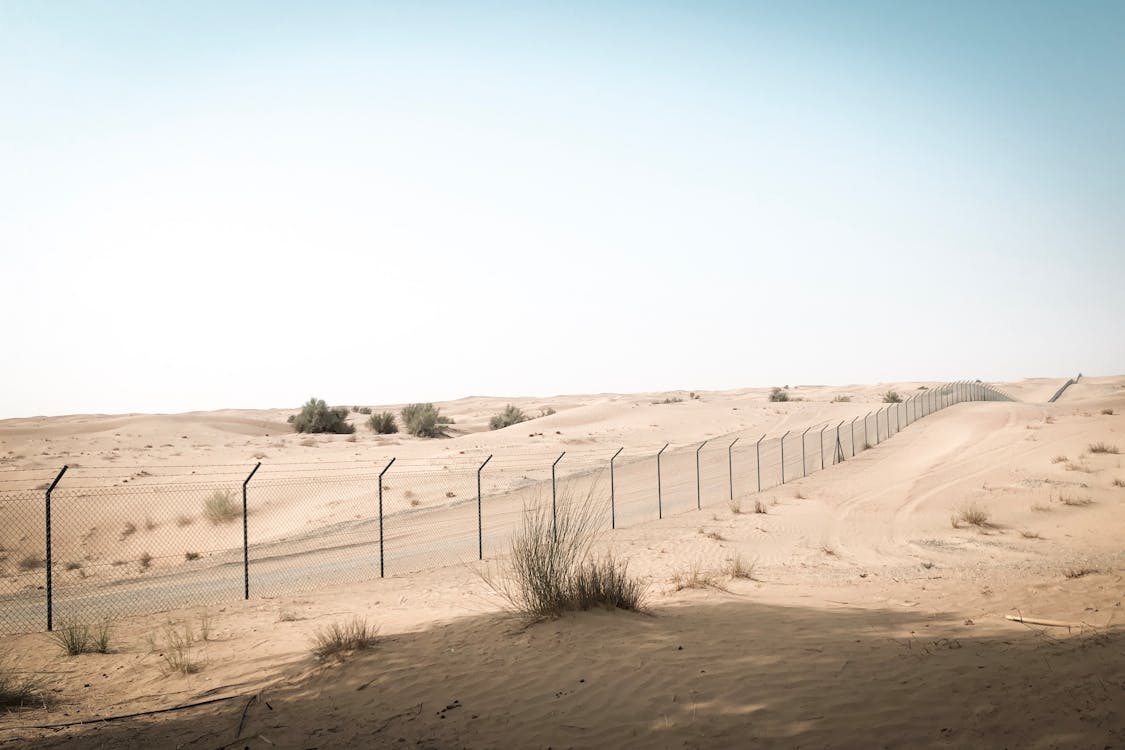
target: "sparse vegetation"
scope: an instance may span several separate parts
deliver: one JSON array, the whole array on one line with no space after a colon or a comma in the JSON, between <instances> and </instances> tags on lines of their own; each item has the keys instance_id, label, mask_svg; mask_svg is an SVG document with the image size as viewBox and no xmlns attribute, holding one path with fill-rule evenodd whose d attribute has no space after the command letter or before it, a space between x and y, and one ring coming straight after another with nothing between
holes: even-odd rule
<instances>
[{"instance_id":1,"label":"sparse vegetation","mask_svg":"<svg viewBox=\"0 0 1125 750\"><path fill-rule=\"evenodd\" d=\"M197 673L202 669L202 662L197 658L193 647L196 641L196 637L189 623L177 623L170 621L161 629L161 643L154 642L154 650L158 652L165 664L167 673L178 673L182 675Z\"/></svg>"},{"instance_id":2,"label":"sparse vegetation","mask_svg":"<svg viewBox=\"0 0 1125 750\"><path fill-rule=\"evenodd\" d=\"M787 390L777 387L772 388L768 398L770 402L785 402L789 401L789 394L785 391Z\"/></svg>"},{"instance_id":3,"label":"sparse vegetation","mask_svg":"<svg viewBox=\"0 0 1125 750\"><path fill-rule=\"evenodd\" d=\"M1095 473L1096 470L1082 463L1076 463L1068 460L1064 467L1068 471L1073 471L1085 473Z\"/></svg>"},{"instance_id":4,"label":"sparse vegetation","mask_svg":"<svg viewBox=\"0 0 1125 750\"><path fill-rule=\"evenodd\" d=\"M406 432L416 437L432 438L444 435L441 425L452 422L443 418L439 410L431 403L416 403L408 405L401 410L401 416Z\"/></svg>"},{"instance_id":5,"label":"sparse vegetation","mask_svg":"<svg viewBox=\"0 0 1125 750\"><path fill-rule=\"evenodd\" d=\"M194 518L186 515L179 515L176 519L177 526L182 528L190 525L194 522Z\"/></svg>"},{"instance_id":6,"label":"sparse vegetation","mask_svg":"<svg viewBox=\"0 0 1125 750\"><path fill-rule=\"evenodd\" d=\"M314 638L313 654L319 659L334 658L342 661L345 656L355 651L372 648L376 643L377 628L369 627L365 619L355 617L343 624L335 622L317 631Z\"/></svg>"},{"instance_id":7,"label":"sparse vegetation","mask_svg":"<svg viewBox=\"0 0 1125 750\"><path fill-rule=\"evenodd\" d=\"M35 677L18 675L9 667L5 664L0 664L0 708L7 709L16 709L45 704L47 700L46 696L42 692L42 685Z\"/></svg>"},{"instance_id":8,"label":"sparse vegetation","mask_svg":"<svg viewBox=\"0 0 1125 750\"><path fill-rule=\"evenodd\" d=\"M684 400L681 397L667 397L660 401L653 401L652 404L669 404L680 403Z\"/></svg>"},{"instance_id":9,"label":"sparse vegetation","mask_svg":"<svg viewBox=\"0 0 1125 750\"><path fill-rule=\"evenodd\" d=\"M551 407L546 408L541 410L539 416L540 418L553 415L557 413L555 409Z\"/></svg>"},{"instance_id":10,"label":"sparse vegetation","mask_svg":"<svg viewBox=\"0 0 1125 750\"><path fill-rule=\"evenodd\" d=\"M1026 530L1021 530L1020 533L1021 537L1027 539L1040 539L1041 535L1037 532Z\"/></svg>"},{"instance_id":11,"label":"sparse vegetation","mask_svg":"<svg viewBox=\"0 0 1125 750\"><path fill-rule=\"evenodd\" d=\"M373 410L369 407L361 407L357 410L360 415L371 415Z\"/></svg>"},{"instance_id":12,"label":"sparse vegetation","mask_svg":"<svg viewBox=\"0 0 1125 750\"><path fill-rule=\"evenodd\" d=\"M1063 573L1065 578L1070 579L1075 579L1100 572L1099 569L1090 567L1074 567L1065 569Z\"/></svg>"},{"instance_id":13,"label":"sparse vegetation","mask_svg":"<svg viewBox=\"0 0 1125 750\"><path fill-rule=\"evenodd\" d=\"M324 433L345 434L354 432L355 426L347 421L349 410L345 407L328 407L323 399L311 398L302 408L298 414L290 416L288 421L292 424L297 432L306 433Z\"/></svg>"},{"instance_id":14,"label":"sparse vegetation","mask_svg":"<svg viewBox=\"0 0 1125 750\"><path fill-rule=\"evenodd\" d=\"M1103 442L1089 444L1089 452L1093 454L1119 454L1119 448L1115 445L1110 445Z\"/></svg>"},{"instance_id":15,"label":"sparse vegetation","mask_svg":"<svg viewBox=\"0 0 1125 750\"><path fill-rule=\"evenodd\" d=\"M883 403L901 403L902 399L901 395L895 390L888 390L883 396Z\"/></svg>"},{"instance_id":16,"label":"sparse vegetation","mask_svg":"<svg viewBox=\"0 0 1125 750\"><path fill-rule=\"evenodd\" d=\"M146 531L152 531L159 527L150 516L146 516L144 524Z\"/></svg>"},{"instance_id":17,"label":"sparse vegetation","mask_svg":"<svg viewBox=\"0 0 1125 750\"><path fill-rule=\"evenodd\" d=\"M200 559L201 556L200 553L192 551L185 551L185 561L189 561L188 562Z\"/></svg>"},{"instance_id":18,"label":"sparse vegetation","mask_svg":"<svg viewBox=\"0 0 1125 750\"><path fill-rule=\"evenodd\" d=\"M849 396L838 395L832 399L831 403L851 403L851 397Z\"/></svg>"},{"instance_id":19,"label":"sparse vegetation","mask_svg":"<svg viewBox=\"0 0 1125 750\"><path fill-rule=\"evenodd\" d=\"M76 561L72 561L65 564L65 570L68 571L81 570L83 567L83 563Z\"/></svg>"},{"instance_id":20,"label":"sparse vegetation","mask_svg":"<svg viewBox=\"0 0 1125 750\"><path fill-rule=\"evenodd\" d=\"M700 563L696 561L692 566L690 570L674 574L671 580L674 590L679 591L687 589L719 588L715 575L708 571L703 570Z\"/></svg>"},{"instance_id":21,"label":"sparse vegetation","mask_svg":"<svg viewBox=\"0 0 1125 750\"><path fill-rule=\"evenodd\" d=\"M728 562L723 572L734 579L741 579L754 580L755 563L751 562L747 563L740 553Z\"/></svg>"},{"instance_id":22,"label":"sparse vegetation","mask_svg":"<svg viewBox=\"0 0 1125 750\"><path fill-rule=\"evenodd\" d=\"M1073 507L1084 507L1092 504L1093 500L1087 496L1073 495L1064 492L1059 494L1059 500L1062 504Z\"/></svg>"},{"instance_id":23,"label":"sparse vegetation","mask_svg":"<svg viewBox=\"0 0 1125 750\"><path fill-rule=\"evenodd\" d=\"M51 633L51 637L63 653L70 656L74 656L86 653L108 653L111 639L111 624L108 619L104 619L92 630L89 625L75 620L64 621Z\"/></svg>"},{"instance_id":24,"label":"sparse vegetation","mask_svg":"<svg viewBox=\"0 0 1125 750\"><path fill-rule=\"evenodd\" d=\"M394 414L388 411L384 411L379 413L371 415L367 423L371 430L377 434L396 434L399 430L397 422Z\"/></svg>"},{"instance_id":25,"label":"sparse vegetation","mask_svg":"<svg viewBox=\"0 0 1125 750\"><path fill-rule=\"evenodd\" d=\"M639 610L643 608L646 590L644 584L628 574L627 564L608 554L598 558L591 557L591 548L598 531L596 506L592 494L576 499L568 489L560 499L555 517L547 503L534 502L524 507L522 522L510 542L511 554L505 570L498 574L485 574L485 581L498 593L504 597L515 611L530 620L554 617L566 612L601 606L612 609Z\"/></svg>"},{"instance_id":26,"label":"sparse vegetation","mask_svg":"<svg viewBox=\"0 0 1125 750\"><path fill-rule=\"evenodd\" d=\"M1055 456L1051 459L1051 463L1054 464L1063 463L1068 461L1067 456L1061 454Z\"/></svg>"},{"instance_id":27,"label":"sparse vegetation","mask_svg":"<svg viewBox=\"0 0 1125 750\"><path fill-rule=\"evenodd\" d=\"M147 551L143 552L139 559L139 563L142 571L147 571L151 566L153 560L153 556Z\"/></svg>"},{"instance_id":28,"label":"sparse vegetation","mask_svg":"<svg viewBox=\"0 0 1125 750\"><path fill-rule=\"evenodd\" d=\"M242 510L240 504L236 502L231 491L227 490L215 490L205 501L204 514L214 526L230 522L242 516Z\"/></svg>"},{"instance_id":29,"label":"sparse vegetation","mask_svg":"<svg viewBox=\"0 0 1125 750\"><path fill-rule=\"evenodd\" d=\"M736 515L742 513L742 509L741 500L737 499L731 499L727 502L731 513Z\"/></svg>"},{"instance_id":30,"label":"sparse vegetation","mask_svg":"<svg viewBox=\"0 0 1125 750\"><path fill-rule=\"evenodd\" d=\"M1113 408L1104 408L1100 411L1102 415L1114 415L1114 412L1115 413Z\"/></svg>"},{"instance_id":31,"label":"sparse vegetation","mask_svg":"<svg viewBox=\"0 0 1125 750\"><path fill-rule=\"evenodd\" d=\"M726 541L725 537L724 537L718 532L713 531L707 532L702 528L698 531L707 538L716 541Z\"/></svg>"},{"instance_id":32,"label":"sparse vegetation","mask_svg":"<svg viewBox=\"0 0 1125 750\"><path fill-rule=\"evenodd\" d=\"M37 555L32 554L30 555L26 555L17 562L18 571L25 572L45 567L45 562L43 558Z\"/></svg>"},{"instance_id":33,"label":"sparse vegetation","mask_svg":"<svg viewBox=\"0 0 1125 750\"><path fill-rule=\"evenodd\" d=\"M520 409L508 403L503 411L490 418L489 425L490 430L496 430L505 428L526 421L530 418Z\"/></svg>"},{"instance_id":34,"label":"sparse vegetation","mask_svg":"<svg viewBox=\"0 0 1125 750\"><path fill-rule=\"evenodd\" d=\"M122 539L126 538L136 533L137 529L136 525L131 522L127 522L125 526L122 531Z\"/></svg>"},{"instance_id":35,"label":"sparse vegetation","mask_svg":"<svg viewBox=\"0 0 1125 750\"><path fill-rule=\"evenodd\" d=\"M951 521L953 528L961 528L962 525L969 525L984 528L990 526L989 520L991 516L988 510L975 503L967 503L955 512L952 517Z\"/></svg>"},{"instance_id":36,"label":"sparse vegetation","mask_svg":"<svg viewBox=\"0 0 1125 750\"><path fill-rule=\"evenodd\" d=\"M758 514L766 514L768 511L766 504L759 500L755 500L754 512Z\"/></svg>"},{"instance_id":37,"label":"sparse vegetation","mask_svg":"<svg viewBox=\"0 0 1125 750\"><path fill-rule=\"evenodd\" d=\"M1112 480L1112 485L1116 487L1125 487L1125 480L1118 478Z\"/></svg>"}]
</instances>

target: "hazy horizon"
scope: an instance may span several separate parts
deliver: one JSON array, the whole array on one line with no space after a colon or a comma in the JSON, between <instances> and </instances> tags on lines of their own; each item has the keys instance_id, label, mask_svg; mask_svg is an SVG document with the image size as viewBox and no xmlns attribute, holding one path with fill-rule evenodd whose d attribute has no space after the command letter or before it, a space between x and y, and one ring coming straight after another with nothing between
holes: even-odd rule
<instances>
[{"instance_id":1,"label":"hazy horizon","mask_svg":"<svg viewBox=\"0 0 1125 750\"><path fill-rule=\"evenodd\" d=\"M82 413L155 413L296 406L312 395L343 405L452 400L468 396L728 389L814 382L837 384L1125 373L1125 247L1125 5L1117 3L953 3L931 8L882 3L545 3L541 5L338 3L320 7L259 2L159 5L123 2L0 3L0 242L4 272L1 418Z\"/></svg>"}]
</instances>

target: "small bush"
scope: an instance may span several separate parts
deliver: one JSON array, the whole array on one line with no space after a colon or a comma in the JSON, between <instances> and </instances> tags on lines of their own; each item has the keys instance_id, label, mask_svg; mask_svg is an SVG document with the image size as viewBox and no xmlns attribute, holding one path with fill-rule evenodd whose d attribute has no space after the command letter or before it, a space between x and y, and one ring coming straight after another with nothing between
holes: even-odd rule
<instances>
[{"instance_id":1,"label":"small bush","mask_svg":"<svg viewBox=\"0 0 1125 750\"><path fill-rule=\"evenodd\" d=\"M1076 567L1064 570L1064 577L1068 579L1075 579L1100 572L1099 569L1090 567Z\"/></svg>"},{"instance_id":2,"label":"small bush","mask_svg":"<svg viewBox=\"0 0 1125 750\"><path fill-rule=\"evenodd\" d=\"M297 432L306 433L323 433L346 434L354 432L355 426L347 421L348 411L347 407L337 407L329 408L323 399L311 398L302 408L300 413L289 418Z\"/></svg>"},{"instance_id":3,"label":"small bush","mask_svg":"<svg viewBox=\"0 0 1125 750\"><path fill-rule=\"evenodd\" d=\"M974 503L968 503L958 510L952 517L951 522L954 528L960 528L962 524L966 524L983 528L989 526L990 514L988 510Z\"/></svg>"},{"instance_id":4,"label":"small bush","mask_svg":"<svg viewBox=\"0 0 1125 750\"><path fill-rule=\"evenodd\" d=\"M1095 473L1096 470L1083 463L1077 463L1069 461L1063 467L1068 471L1075 471L1089 474L1090 473Z\"/></svg>"},{"instance_id":5,"label":"small bush","mask_svg":"<svg viewBox=\"0 0 1125 750\"><path fill-rule=\"evenodd\" d=\"M68 571L81 570L83 567L82 562L72 561L65 564L65 570Z\"/></svg>"},{"instance_id":6,"label":"small bush","mask_svg":"<svg viewBox=\"0 0 1125 750\"><path fill-rule=\"evenodd\" d=\"M1116 487L1121 487L1125 488L1125 481L1119 478L1115 478L1112 482L1112 485Z\"/></svg>"},{"instance_id":7,"label":"small bush","mask_svg":"<svg viewBox=\"0 0 1125 750\"><path fill-rule=\"evenodd\" d=\"M842 396L838 395L832 399L831 403L847 403L851 402L850 396Z\"/></svg>"},{"instance_id":8,"label":"small bush","mask_svg":"<svg viewBox=\"0 0 1125 750\"><path fill-rule=\"evenodd\" d=\"M1114 412L1115 413L1113 408L1105 408L1101 410L1101 414L1104 415L1114 415Z\"/></svg>"},{"instance_id":9,"label":"small bush","mask_svg":"<svg viewBox=\"0 0 1125 750\"><path fill-rule=\"evenodd\" d=\"M147 551L142 553L141 557L139 558L139 562L142 571L148 570L151 566L153 560L153 556Z\"/></svg>"},{"instance_id":10,"label":"small bush","mask_svg":"<svg viewBox=\"0 0 1125 750\"><path fill-rule=\"evenodd\" d=\"M773 387L769 395L769 402L785 402L789 401L789 395L784 388Z\"/></svg>"},{"instance_id":11,"label":"small bush","mask_svg":"<svg viewBox=\"0 0 1125 750\"><path fill-rule=\"evenodd\" d=\"M185 561L192 561L200 559L201 556L200 553L192 551L185 551Z\"/></svg>"},{"instance_id":12,"label":"small bush","mask_svg":"<svg viewBox=\"0 0 1125 750\"><path fill-rule=\"evenodd\" d=\"M230 522L242 516L242 509L240 503L236 502L230 490L216 490L205 500L204 514L213 525L217 525Z\"/></svg>"},{"instance_id":13,"label":"small bush","mask_svg":"<svg viewBox=\"0 0 1125 750\"><path fill-rule=\"evenodd\" d=\"M357 412L362 415L371 415L373 410L369 407L360 407Z\"/></svg>"},{"instance_id":14,"label":"small bush","mask_svg":"<svg viewBox=\"0 0 1125 750\"><path fill-rule=\"evenodd\" d=\"M176 519L177 526L182 528L189 526L194 522L194 518L186 515L179 515Z\"/></svg>"},{"instance_id":15,"label":"small bush","mask_svg":"<svg viewBox=\"0 0 1125 750\"><path fill-rule=\"evenodd\" d=\"M728 506L732 514L741 514L742 510L741 501L738 499L730 499L728 502Z\"/></svg>"},{"instance_id":16,"label":"small bush","mask_svg":"<svg viewBox=\"0 0 1125 750\"><path fill-rule=\"evenodd\" d=\"M1026 530L1021 530L1020 534L1022 538L1031 539L1040 539L1041 535L1037 532Z\"/></svg>"},{"instance_id":17,"label":"small bush","mask_svg":"<svg viewBox=\"0 0 1125 750\"><path fill-rule=\"evenodd\" d=\"M1071 495L1067 493L1060 493L1059 499L1062 504L1073 507L1083 507L1091 505L1093 501L1091 498L1084 496Z\"/></svg>"},{"instance_id":18,"label":"small bush","mask_svg":"<svg viewBox=\"0 0 1125 750\"><path fill-rule=\"evenodd\" d=\"M496 430L505 428L520 423L527 421L529 417L517 407L508 404L503 411L495 415L490 419L489 424L490 430Z\"/></svg>"},{"instance_id":19,"label":"small bush","mask_svg":"<svg viewBox=\"0 0 1125 750\"><path fill-rule=\"evenodd\" d=\"M755 500L754 512L758 514L765 514L768 512L767 507L761 500Z\"/></svg>"},{"instance_id":20,"label":"small bush","mask_svg":"<svg viewBox=\"0 0 1125 750\"><path fill-rule=\"evenodd\" d=\"M20 677L6 665L0 663L0 708L9 709L16 709L45 704L47 698L42 692L42 684L34 677Z\"/></svg>"},{"instance_id":21,"label":"small bush","mask_svg":"<svg viewBox=\"0 0 1125 750\"><path fill-rule=\"evenodd\" d=\"M556 410L550 406L545 409L540 410L539 418L550 416L555 414Z\"/></svg>"},{"instance_id":22,"label":"small bush","mask_svg":"<svg viewBox=\"0 0 1125 750\"><path fill-rule=\"evenodd\" d=\"M723 572L732 578L754 580L755 563L746 563L741 555L738 555L729 561Z\"/></svg>"},{"instance_id":23,"label":"small bush","mask_svg":"<svg viewBox=\"0 0 1125 750\"><path fill-rule=\"evenodd\" d=\"M408 405L402 409L400 413L406 432L416 437L423 437L432 438L445 435L440 425L448 423L448 420L444 421L438 409L431 403L416 403Z\"/></svg>"},{"instance_id":24,"label":"small bush","mask_svg":"<svg viewBox=\"0 0 1125 750\"><path fill-rule=\"evenodd\" d=\"M394 414L388 411L384 411L379 413L371 415L368 421L368 425L372 431L378 434L393 434L398 432L399 428Z\"/></svg>"},{"instance_id":25,"label":"small bush","mask_svg":"<svg viewBox=\"0 0 1125 750\"><path fill-rule=\"evenodd\" d=\"M1114 445L1110 445L1103 442L1097 442L1099 443L1090 444L1089 449L1090 453L1097 454L1119 454L1119 449Z\"/></svg>"},{"instance_id":26,"label":"small bush","mask_svg":"<svg viewBox=\"0 0 1125 750\"><path fill-rule=\"evenodd\" d=\"M137 529L136 525L131 522L127 522L122 532L122 537L123 539L132 535L136 533Z\"/></svg>"},{"instance_id":27,"label":"small bush","mask_svg":"<svg viewBox=\"0 0 1125 750\"><path fill-rule=\"evenodd\" d=\"M1051 463L1054 464L1063 463L1068 461L1067 456L1059 454L1061 455L1057 455L1051 459Z\"/></svg>"},{"instance_id":28,"label":"small bush","mask_svg":"<svg viewBox=\"0 0 1125 750\"><path fill-rule=\"evenodd\" d=\"M610 553L600 558L586 560L578 568L570 584L568 608L580 610L599 608L637 611L643 608L646 592L645 586L637 579L628 574L627 562L617 560Z\"/></svg>"},{"instance_id":29,"label":"small bush","mask_svg":"<svg viewBox=\"0 0 1125 750\"><path fill-rule=\"evenodd\" d=\"M668 404L680 403L684 400L679 397L667 397L661 401L653 401L652 404Z\"/></svg>"},{"instance_id":30,"label":"small bush","mask_svg":"<svg viewBox=\"0 0 1125 750\"><path fill-rule=\"evenodd\" d=\"M370 648L376 644L377 629L369 627L365 619L354 617L345 624L334 623L316 632L314 639L313 654L320 659L331 657L341 660L349 653Z\"/></svg>"},{"instance_id":31,"label":"small bush","mask_svg":"<svg viewBox=\"0 0 1125 750\"><path fill-rule=\"evenodd\" d=\"M901 395L895 390L888 390L883 396L883 403L901 403L902 399Z\"/></svg>"}]
</instances>

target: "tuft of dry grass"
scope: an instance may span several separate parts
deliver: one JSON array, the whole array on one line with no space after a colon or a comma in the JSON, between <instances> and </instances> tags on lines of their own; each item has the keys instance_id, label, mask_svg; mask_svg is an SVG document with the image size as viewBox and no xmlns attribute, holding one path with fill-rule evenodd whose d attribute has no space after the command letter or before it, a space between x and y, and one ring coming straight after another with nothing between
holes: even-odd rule
<instances>
[{"instance_id":1,"label":"tuft of dry grass","mask_svg":"<svg viewBox=\"0 0 1125 750\"><path fill-rule=\"evenodd\" d=\"M1040 539L1041 535L1037 532L1026 530L1021 530L1020 533L1021 537L1027 539Z\"/></svg>"},{"instance_id":2,"label":"tuft of dry grass","mask_svg":"<svg viewBox=\"0 0 1125 750\"><path fill-rule=\"evenodd\" d=\"M28 555L20 559L17 563L18 571L25 572L45 567L45 562L42 557L32 554L34 555Z\"/></svg>"},{"instance_id":3,"label":"tuft of dry grass","mask_svg":"<svg viewBox=\"0 0 1125 750\"><path fill-rule=\"evenodd\" d=\"M200 553L192 551L185 551L185 561L192 561L200 559L201 556Z\"/></svg>"},{"instance_id":4,"label":"tuft of dry grass","mask_svg":"<svg viewBox=\"0 0 1125 750\"><path fill-rule=\"evenodd\" d=\"M311 438L305 438L299 441L299 445L303 447L317 447L317 441L310 437Z\"/></svg>"},{"instance_id":5,"label":"tuft of dry grass","mask_svg":"<svg viewBox=\"0 0 1125 750\"><path fill-rule=\"evenodd\" d=\"M161 630L160 640L152 639L153 650L158 652L166 667L165 674L177 673L183 675L193 674L202 670L204 664L198 659L194 646L197 639L189 623L177 623L170 621L165 624Z\"/></svg>"},{"instance_id":6,"label":"tuft of dry grass","mask_svg":"<svg viewBox=\"0 0 1125 750\"><path fill-rule=\"evenodd\" d=\"M314 636L313 654L319 659L334 658L341 661L350 653L371 648L377 643L377 628L370 627L364 618L354 617L345 623L335 622L317 631Z\"/></svg>"},{"instance_id":7,"label":"tuft of dry grass","mask_svg":"<svg viewBox=\"0 0 1125 750\"><path fill-rule=\"evenodd\" d=\"M1075 471L1085 473L1095 473L1096 470L1084 464L1068 461L1064 468L1068 471Z\"/></svg>"},{"instance_id":8,"label":"tuft of dry grass","mask_svg":"<svg viewBox=\"0 0 1125 750\"><path fill-rule=\"evenodd\" d=\"M740 553L729 561L723 571L724 573L734 579L741 579L754 580L755 562L746 562Z\"/></svg>"},{"instance_id":9,"label":"tuft of dry grass","mask_svg":"<svg viewBox=\"0 0 1125 750\"><path fill-rule=\"evenodd\" d=\"M158 526L150 516L146 516L144 524L146 531L152 531L158 528Z\"/></svg>"},{"instance_id":10,"label":"tuft of dry grass","mask_svg":"<svg viewBox=\"0 0 1125 750\"><path fill-rule=\"evenodd\" d=\"M737 515L742 513L742 509L741 500L737 499L732 499L728 501L728 507L731 513Z\"/></svg>"},{"instance_id":11,"label":"tuft of dry grass","mask_svg":"<svg viewBox=\"0 0 1125 750\"><path fill-rule=\"evenodd\" d=\"M718 532L712 531L707 533L703 528L699 528L699 533L703 535L707 538L716 541L726 541L725 537L724 537Z\"/></svg>"},{"instance_id":12,"label":"tuft of dry grass","mask_svg":"<svg viewBox=\"0 0 1125 750\"><path fill-rule=\"evenodd\" d=\"M989 511L975 503L970 502L964 505L955 512L951 518L951 523L954 528L961 528L962 525L968 525L975 526L979 528L986 528L990 526L989 520L991 516Z\"/></svg>"},{"instance_id":13,"label":"tuft of dry grass","mask_svg":"<svg viewBox=\"0 0 1125 750\"><path fill-rule=\"evenodd\" d=\"M1054 464L1063 463L1068 461L1068 457L1064 455L1060 454L1055 456L1051 459L1051 463Z\"/></svg>"},{"instance_id":14,"label":"tuft of dry grass","mask_svg":"<svg viewBox=\"0 0 1125 750\"><path fill-rule=\"evenodd\" d=\"M1093 454L1119 454L1120 451L1116 445L1111 445L1100 441L1097 443L1091 443L1088 447L1089 452Z\"/></svg>"},{"instance_id":15,"label":"tuft of dry grass","mask_svg":"<svg viewBox=\"0 0 1125 750\"><path fill-rule=\"evenodd\" d=\"M185 515L179 515L176 519L177 526L183 528L191 525L195 521L192 517Z\"/></svg>"},{"instance_id":16,"label":"tuft of dry grass","mask_svg":"<svg viewBox=\"0 0 1125 750\"><path fill-rule=\"evenodd\" d=\"M218 525L230 522L241 517L242 513L241 505L235 500L231 491L227 490L216 490L205 500L204 514L213 525Z\"/></svg>"},{"instance_id":17,"label":"tuft of dry grass","mask_svg":"<svg viewBox=\"0 0 1125 750\"><path fill-rule=\"evenodd\" d=\"M1115 413L1113 408L1105 408L1101 410L1101 414L1104 415L1114 415L1114 412Z\"/></svg>"},{"instance_id":18,"label":"tuft of dry grass","mask_svg":"<svg viewBox=\"0 0 1125 750\"><path fill-rule=\"evenodd\" d=\"M696 561L688 571L684 571L674 574L671 580L674 590L679 591L687 589L721 588L718 584L716 576L712 572L703 570L700 563Z\"/></svg>"},{"instance_id":19,"label":"tuft of dry grass","mask_svg":"<svg viewBox=\"0 0 1125 750\"><path fill-rule=\"evenodd\" d=\"M65 655L74 656L86 653L108 653L111 639L111 622L107 619L99 622L93 629L87 624L74 620L63 621L58 628L51 632L51 638Z\"/></svg>"},{"instance_id":20,"label":"tuft of dry grass","mask_svg":"<svg viewBox=\"0 0 1125 750\"><path fill-rule=\"evenodd\" d=\"M1112 486L1118 487L1125 488L1125 481L1119 478L1115 478L1112 482Z\"/></svg>"},{"instance_id":21,"label":"tuft of dry grass","mask_svg":"<svg viewBox=\"0 0 1125 750\"><path fill-rule=\"evenodd\" d=\"M1099 569L1090 567L1075 567L1073 568L1069 568L1063 571L1064 577L1068 579L1075 579L1100 572Z\"/></svg>"},{"instance_id":22,"label":"tuft of dry grass","mask_svg":"<svg viewBox=\"0 0 1125 750\"><path fill-rule=\"evenodd\" d=\"M0 708L7 709L17 709L35 706L48 706L48 696L43 691L41 682L33 676L21 676L5 664L0 663Z\"/></svg>"},{"instance_id":23,"label":"tuft of dry grass","mask_svg":"<svg viewBox=\"0 0 1125 750\"><path fill-rule=\"evenodd\" d=\"M807 498L801 490L797 490L795 494L795 499L802 500Z\"/></svg>"},{"instance_id":24,"label":"tuft of dry grass","mask_svg":"<svg viewBox=\"0 0 1125 750\"><path fill-rule=\"evenodd\" d=\"M1060 493L1059 497L1059 501L1065 505L1073 507L1083 507L1091 505L1093 501L1092 499L1086 496L1072 495L1068 493Z\"/></svg>"},{"instance_id":25,"label":"tuft of dry grass","mask_svg":"<svg viewBox=\"0 0 1125 750\"><path fill-rule=\"evenodd\" d=\"M758 514L766 514L768 511L767 506L760 500L755 500L754 512Z\"/></svg>"},{"instance_id":26,"label":"tuft of dry grass","mask_svg":"<svg viewBox=\"0 0 1125 750\"><path fill-rule=\"evenodd\" d=\"M1048 504L1044 503L1035 503L1031 505L1031 510L1037 512L1049 512L1054 509Z\"/></svg>"},{"instance_id":27,"label":"tuft of dry grass","mask_svg":"<svg viewBox=\"0 0 1125 750\"><path fill-rule=\"evenodd\" d=\"M122 539L126 538L136 533L137 529L136 525L131 522L127 522L125 526L122 531L121 535Z\"/></svg>"},{"instance_id":28,"label":"tuft of dry grass","mask_svg":"<svg viewBox=\"0 0 1125 750\"><path fill-rule=\"evenodd\" d=\"M147 571L151 566L152 562L154 558L148 551L143 552L139 559L139 563L142 571Z\"/></svg>"}]
</instances>

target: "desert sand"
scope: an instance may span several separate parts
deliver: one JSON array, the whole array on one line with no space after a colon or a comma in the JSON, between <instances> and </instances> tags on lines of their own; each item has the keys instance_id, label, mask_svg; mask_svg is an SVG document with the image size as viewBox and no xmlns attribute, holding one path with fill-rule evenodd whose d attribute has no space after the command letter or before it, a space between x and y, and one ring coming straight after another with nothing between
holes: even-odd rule
<instances>
[{"instance_id":1,"label":"desert sand","mask_svg":"<svg viewBox=\"0 0 1125 750\"><path fill-rule=\"evenodd\" d=\"M63 657L46 633L9 634L0 641L0 660L16 672L39 675L55 704L11 712L0 718L0 747L1017 747L1022 748L1125 747L1125 634L1120 627L1124 589L1125 472L1120 453L1091 453L1096 442L1125 451L1125 377L1084 377L1054 404L1044 404L1064 378L995 384L1017 401L958 404L925 418L856 458L755 495L740 485L736 507L713 486L701 511L682 501L661 520L636 519L599 539L648 584L648 613L591 611L531 625L514 617L480 574L504 567L500 548L479 563L456 551L422 570L280 593L115 619L110 653ZM805 401L769 403L766 389L698 393L571 396L543 399L465 399L440 405L455 421L448 440L423 440L401 436L317 436L307 445L284 424L290 410L45 418L0 421L0 453L7 489L36 488L66 462L90 490L197 481L205 463L222 481L238 481L258 459L278 480L313 470L329 474L361 461L363 476L393 457L419 474L493 455L508 457L511 472L542 480L545 458L565 450L593 466L622 445L639 455L669 442L687 450L710 437L777 432L864 415L892 388L908 397L926 382L861 386L794 386L789 393ZM119 529L142 520L142 507L98 507L101 541L82 523L63 524L64 539L108 585L114 555L132 559L143 546L157 551L154 571L184 564L170 505L151 529L120 537ZM309 649L318 629L357 615L380 630L376 646L342 660L315 660ZM301 506L269 522L277 538L339 522L355 510L348 498L303 496ZM169 621L209 633L190 648L202 669L188 676L167 671L161 640ZM487 419L508 403L557 413L500 431L487 432ZM399 509L444 502L438 488L394 496ZM950 520L971 503L989 514L984 525L953 524ZM736 557L753 564L752 578L733 578L724 572ZM20 582L11 561L25 552L11 544L5 576ZM693 573L707 585L683 587ZM1011 620L1051 620L1051 627Z\"/></svg>"}]
</instances>

